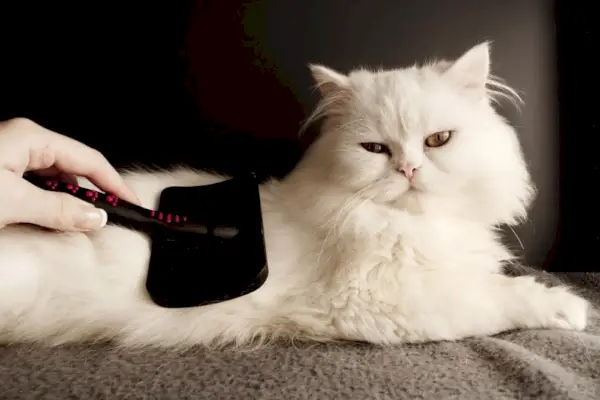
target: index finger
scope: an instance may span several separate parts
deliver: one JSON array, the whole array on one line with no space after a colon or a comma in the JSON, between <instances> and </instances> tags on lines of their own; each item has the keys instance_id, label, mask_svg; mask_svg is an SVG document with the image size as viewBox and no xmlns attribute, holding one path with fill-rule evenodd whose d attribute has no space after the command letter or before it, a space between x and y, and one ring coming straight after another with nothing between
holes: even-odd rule
<instances>
[{"instance_id":1,"label":"index finger","mask_svg":"<svg viewBox=\"0 0 600 400\"><path fill-rule=\"evenodd\" d=\"M76 175L88 178L92 183L102 190L115 195L125 200L136 204L140 203L139 199L127 185L119 174L103 155L98 151L82 143L68 137L55 133L57 136L57 146L52 145L55 153L55 161L54 165L62 172Z\"/></svg>"}]
</instances>

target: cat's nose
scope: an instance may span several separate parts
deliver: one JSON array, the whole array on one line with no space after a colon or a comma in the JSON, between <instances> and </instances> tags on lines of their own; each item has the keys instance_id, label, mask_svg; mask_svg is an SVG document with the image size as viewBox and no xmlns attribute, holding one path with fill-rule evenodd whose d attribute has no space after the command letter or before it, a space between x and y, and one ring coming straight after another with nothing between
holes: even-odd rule
<instances>
[{"instance_id":1,"label":"cat's nose","mask_svg":"<svg viewBox=\"0 0 600 400\"><path fill-rule=\"evenodd\" d=\"M413 180L414 175L417 170L418 169L409 164L402 166L397 170L400 172L407 178L409 182Z\"/></svg>"}]
</instances>

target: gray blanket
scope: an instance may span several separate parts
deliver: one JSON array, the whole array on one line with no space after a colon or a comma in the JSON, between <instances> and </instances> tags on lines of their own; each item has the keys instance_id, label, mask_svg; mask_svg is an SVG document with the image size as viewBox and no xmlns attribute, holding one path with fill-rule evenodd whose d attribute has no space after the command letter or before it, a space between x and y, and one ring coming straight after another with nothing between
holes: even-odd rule
<instances>
[{"instance_id":1,"label":"gray blanket","mask_svg":"<svg viewBox=\"0 0 600 400\"><path fill-rule=\"evenodd\" d=\"M590 327L586 333L543 330L504 333L495 337L475 338L452 343L446 342L404 346L384 349L366 344L316 345L285 345L250 353L192 351L177 355L166 352L117 352L108 345L88 346L71 346L55 349L42 349L24 345L0 347L0 399L278 399L544 399L600 399L600 275L588 274L562 275L595 304ZM556 281L556 277L538 273L543 279Z\"/></svg>"}]
</instances>

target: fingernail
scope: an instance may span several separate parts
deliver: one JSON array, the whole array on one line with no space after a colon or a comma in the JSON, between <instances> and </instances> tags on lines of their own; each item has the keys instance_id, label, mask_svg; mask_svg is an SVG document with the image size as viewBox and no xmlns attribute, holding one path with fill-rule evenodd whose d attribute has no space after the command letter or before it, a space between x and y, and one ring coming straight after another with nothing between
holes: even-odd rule
<instances>
[{"instance_id":1,"label":"fingernail","mask_svg":"<svg viewBox=\"0 0 600 400\"><path fill-rule=\"evenodd\" d=\"M93 207L83 207L81 213L77 217L75 221L77 229L88 230L94 230L99 229L105 226L107 222L108 218L107 214L104 210Z\"/></svg>"}]
</instances>

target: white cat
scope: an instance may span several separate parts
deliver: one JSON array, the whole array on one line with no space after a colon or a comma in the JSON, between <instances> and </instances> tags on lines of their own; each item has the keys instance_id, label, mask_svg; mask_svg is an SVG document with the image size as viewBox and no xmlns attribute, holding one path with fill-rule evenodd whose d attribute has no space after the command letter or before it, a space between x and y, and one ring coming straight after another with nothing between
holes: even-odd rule
<instances>
[{"instance_id":1,"label":"white cat","mask_svg":"<svg viewBox=\"0 0 600 400\"><path fill-rule=\"evenodd\" d=\"M191 309L165 309L154 305L144 291L150 244L144 235L111 225L96 233L55 233L19 225L0 230L0 338L1 342L38 341L49 345L89 339L112 339L124 346L250 345L281 337L320 340L350 339L382 344L458 339L475 335L489 335L516 328L560 328L582 330L586 325L588 303L562 287L548 288L529 277L502 276L501 267L514 258L499 240L497 226L522 221L535 194L515 131L495 112L491 102L502 97L514 98L515 92L490 77L488 43L474 47L457 60L388 71L355 70L347 76L321 66L310 67L323 97L311 120L324 118L323 132L292 173L285 180L268 182L260 188L270 276L264 286L252 293L226 302ZM166 172L132 172L125 177L147 208L157 207L157 195L166 187L214 183L225 178L185 169Z\"/></svg>"}]
</instances>

